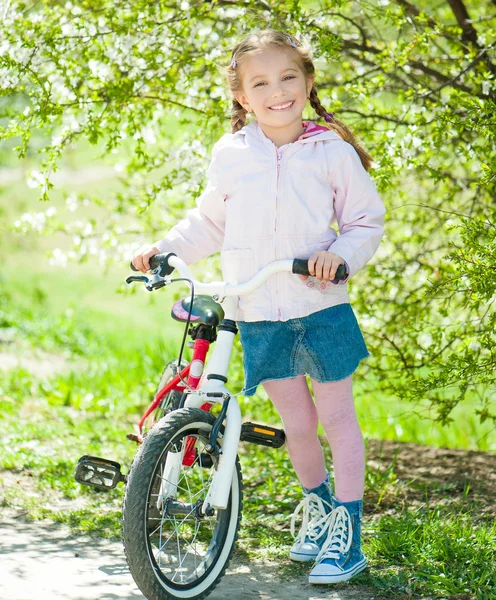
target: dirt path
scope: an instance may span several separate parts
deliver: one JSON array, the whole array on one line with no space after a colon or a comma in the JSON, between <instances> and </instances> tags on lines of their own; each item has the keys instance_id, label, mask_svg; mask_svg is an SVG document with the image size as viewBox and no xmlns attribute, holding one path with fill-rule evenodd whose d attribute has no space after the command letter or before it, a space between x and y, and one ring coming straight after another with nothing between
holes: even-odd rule
<instances>
[{"instance_id":1,"label":"dirt path","mask_svg":"<svg viewBox=\"0 0 496 600\"><path fill-rule=\"evenodd\" d=\"M5 600L88 600L143 599L128 570L121 543L87 535L74 535L67 526L45 520L32 522L26 519L24 512L3 507L0 512L0 599ZM384 499L378 511L369 496L366 503L369 518L378 518L399 503L413 506L424 501L426 492L433 502L455 501L468 493L478 504L480 515L495 517L496 469L496 454L437 448L394 442L368 440L368 461L371 466L386 467L396 454L395 472L401 485L393 497ZM208 600L316 600L322 598L330 600L373 600L377 593L351 584L340 585L338 590L328 586L314 586L307 583L305 576L280 579L272 562L248 560L241 554L235 555L227 573Z\"/></svg>"},{"instance_id":2,"label":"dirt path","mask_svg":"<svg viewBox=\"0 0 496 600\"><path fill-rule=\"evenodd\" d=\"M0 527L0 599L5 600L116 600L136 600L144 598L134 583L127 567L121 543L88 536L73 536L68 527L48 521L27 521L19 512L3 509ZM304 580L282 582L273 576L270 563L247 562L233 559L228 572L213 593L209 596L209 600L315 600L323 598L330 600L372 600L374 596L353 586L350 590L333 591L329 586L312 586Z\"/></svg>"}]
</instances>

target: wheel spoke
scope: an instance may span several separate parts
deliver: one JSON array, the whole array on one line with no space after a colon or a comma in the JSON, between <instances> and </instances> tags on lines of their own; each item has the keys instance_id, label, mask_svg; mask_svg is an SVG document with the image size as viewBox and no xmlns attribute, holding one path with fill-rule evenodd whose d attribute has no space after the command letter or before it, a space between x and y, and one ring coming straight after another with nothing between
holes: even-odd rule
<instances>
[{"instance_id":1,"label":"wheel spoke","mask_svg":"<svg viewBox=\"0 0 496 600\"><path fill-rule=\"evenodd\" d=\"M199 525L200 527L200 522L198 522L197 525L194 536L193 541L195 544L195 548L196 546L196 538L198 533ZM185 556L184 557L180 562L178 569L181 569L183 563L187 556L188 556L189 552L186 552ZM196 558L197 554L196 553L196 548L194 553L195 559L195 573L197 569L196 564ZM191 547L192 545L191 543L186 540L186 544ZM180 571L181 573L182 575L182 571Z\"/></svg>"},{"instance_id":2,"label":"wheel spoke","mask_svg":"<svg viewBox=\"0 0 496 600\"><path fill-rule=\"evenodd\" d=\"M236 462L235 478L232 484L236 494L230 497L227 509L213 511L213 515L204 515L201 510L213 481L218 463L218 452L210 457L205 450L215 418L199 409L182 409L163 422L155 431L145 438L137 465L146 464L155 466L151 470L136 468L126 488L126 499L129 487L133 487L132 498L124 502L128 512L123 517L124 527L128 527L125 547L131 571L136 582L147 573L173 595L175 590L204 590L208 589L202 583L209 574L218 573L207 586L214 586L231 554L222 553L227 544L232 548L239 521L240 494L239 463ZM188 440L194 443L195 455L191 465L179 464L179 456L174 469L178 469L177 476L165 476L167 453L184 447ZM148 551L140 567L136 566L136 557L143 554L138 545L133 548L132 539L136 531L144 532ZM145 526L135 527L140 520L135 516L133 530L131 513L138 504L141 496L146 512ZM149 490L147 497L143 498L143 489ZM146 563L153 568L149 571Z\"/></svg>"},{"instance_id":3,"label":"wheel spoke","mask_svg":"<svg viewBox=\"0 0 496 600\"><path fill-rule=\"evenodd\" d=\"M176 518L177 517L173 516L173 520L175 525L175 528L172 532L169 537L163 545L162 544L158 550L160 552L161 552L165 546L175 533L176 533L179 526L184 523L184 522L187 518L193 511L190 511L179 524L178 526L176 523Z\"/></svg>"},{"instance_id":4,"label":"wheel spoke","mask_svg":"<svg viewBox=\"0 0 496 600\"><path fill-rule=\"evenodd\" d=\"M181 559L180 527L187 521L190 520L196 521L193 538L191 542L185 538L183 541L187 547L191 548L195 545L194 552L195 572L197 572L197 558L199 554L196 548L197 544L197 537L201 525L201 521L196 519L189 519L194 512L193 508L179 521L176 516L162 515L160 523L152 532L149 532L149 538L153 536L159 528L160 530L159 547L157 551L159 562L161 568L161 561L164 550L173 537L176 536L177 548L179 564L172 578L173 582L179 574L184 579L183 568L183 564L190 553L188 550ZM184 492L187 496L191 505L195 503L197 497L207 492L201 459L202 441L197 437L197 455L193 463L185 469L179 478L177 488L178 492ZM192 470L196 466L200 469L201 489L197 491L192 491L189 479L189 476L196 472ZM170 522L173 526L173 530L164 541L164 522ZM161 474L156 476L162 481L172 484L163 474L165 463L161 464ZM213 480L213 472L207 481L207 485ZM159 494L153 494L156 498L158 498ZM211 518L207 521L211 524Z\"/></svg>"}]
</instances>

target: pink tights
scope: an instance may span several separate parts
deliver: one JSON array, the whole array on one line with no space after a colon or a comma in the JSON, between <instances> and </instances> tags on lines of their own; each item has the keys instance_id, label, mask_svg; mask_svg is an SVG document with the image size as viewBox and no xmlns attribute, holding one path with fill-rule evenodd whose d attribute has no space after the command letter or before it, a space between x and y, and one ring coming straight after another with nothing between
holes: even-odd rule
<instances>
[{"instance_id":1,"label":"pink tights","mask_svg":"<svg viewBox=\"0 0 496 600\"><path fill-rule=\"evenodd\" d=\"M312 387L315 398L315 404L312 398L305 377L301 375L295 379L271 380L262 384L282 419L287 439L288 453L301 485L307 489L318 486L326 477L326 471L322 447L317 435L318 421L320 420L330 445L334 468L334 494L339 501L345 502L363 499L364 490L365 452L362 434L356 415L352 390L352 376L340 381L324 383L320 383L311 378Z\"/></svg>"}]
</instances>

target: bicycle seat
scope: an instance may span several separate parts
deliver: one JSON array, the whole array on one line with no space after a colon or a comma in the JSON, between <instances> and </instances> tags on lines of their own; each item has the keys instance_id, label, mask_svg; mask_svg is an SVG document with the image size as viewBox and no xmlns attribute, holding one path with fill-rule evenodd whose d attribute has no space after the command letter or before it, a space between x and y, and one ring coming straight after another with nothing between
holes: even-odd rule
<instances>
[{"instance_id":1,"label":"bicycle seat","mask_svg":"<svg viewBox=\"0 0 496 600\"><path fill-rule=\"evenodd\" d=\"M224 312L221 306L208 295L195 295L193 302L193 306L191 314L191 322L202 323L217 327L224 317ZM191 301L190 297L179 299L173 306L171 312L172 319L186 323Z\"/></svg>"}]
</instances>

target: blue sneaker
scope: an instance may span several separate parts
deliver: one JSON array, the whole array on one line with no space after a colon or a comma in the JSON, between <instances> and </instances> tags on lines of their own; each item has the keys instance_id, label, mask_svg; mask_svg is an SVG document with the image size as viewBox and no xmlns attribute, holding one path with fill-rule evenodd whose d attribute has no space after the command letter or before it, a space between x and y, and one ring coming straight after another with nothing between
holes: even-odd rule
<instances>
[{"instance_id":1,"label":"blue sneaker","mask_svg":"<svg viewBox=\"0 0 496 600\"><path fill-rule=\"evenodd\" d=\"M334 496L333 501L333 510L327 517L327 536L315 561L315 565L309 575L309 583L320 584L343 582L348 580L367 567L367 562L361 550L360 543L360 530L363 506L363 500L340 503Z\"/></svg>"},{"instance_id":2,"label":"blue sneaker","mask_svg":"<svg viewBox=\"0 0 496 600\"><path fill-rule=\"evenodd\" d=\"M332 500L332 486L330 480L330 475L328 471L326 478L319 486L310 489L302 488L304 495L303 499L296 508L293 514L290 525L290 529L295 541L290 551L290 559L303 562L314 560L319 553L322 545L326 538L328 523L328 516L333 509ZM297 516L303 510L302 524L299 532L295 536L295 524Z\"/></svg>"}]
</instances>

